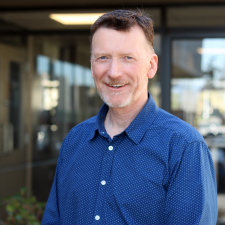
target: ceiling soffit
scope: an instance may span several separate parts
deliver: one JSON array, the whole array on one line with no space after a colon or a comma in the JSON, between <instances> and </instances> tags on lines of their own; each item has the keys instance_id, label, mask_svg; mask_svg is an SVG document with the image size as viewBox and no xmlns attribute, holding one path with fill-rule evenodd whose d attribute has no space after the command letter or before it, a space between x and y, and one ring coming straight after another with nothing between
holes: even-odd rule
<instances>
[{"instance_id":1,"label":"ceiling soffit","mask_svg":"<svg viewBox=\"0 0 225 225\"><path fill-rule=\"evenodd\" d=\"M93 0L84 0L80 1L68 0L60 1L62 0L40 0L36 1L20 0L21 1L15 0L9 0L5 1L0 1L0 7L2 8L1 10L13 8L12 9L28 8L45 7L53 8L56 7L77 7L81 8L94 7L113 7L113 6L122 8L128 6L141 6L162 5L160 4L167 5L176 4L180 5L185 4L218 4L225 3L225 0L171 0L143 0L139 1L135 0L117 0L111 1L99 0L95 0L93 3Z\"/></svg>"}]
</instances>

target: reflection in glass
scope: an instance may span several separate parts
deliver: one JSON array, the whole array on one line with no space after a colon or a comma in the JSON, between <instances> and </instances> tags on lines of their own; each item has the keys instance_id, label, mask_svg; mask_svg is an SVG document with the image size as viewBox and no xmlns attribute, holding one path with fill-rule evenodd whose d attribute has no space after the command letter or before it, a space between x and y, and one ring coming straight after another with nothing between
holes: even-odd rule
<instances>
[{"instance_id":1,"label":"reflection in glass","mask_svg":"<svg viewBox=\"0 0 225 225\"><path fill-rule=\"evenodd\" d=\"M37 58L37 72L41 80L41 85L42 105L41 109L44 111L48 111L51 113L47 113L52 121L48 125L48 121L45 121L45 125L42 124L42 126L46 126L46 130L48 130L47 127L51 127L49 131L57 131L59 124L59 129L61 128L60 124L62 119L73 124L66 129L65 134L66 135L72 127L74 125L80 121L74 114L78 115L79 113L84 114L84 113L80 112L80 108L79 104L76 104L76 98L74 98L74 94L79 96L79 89L86 88L90 89L88 92L89 96L95 96L94 82L92 77L90 68L85 67L74 63L65 62L58 60L54 60L51 65L51 60L48 56L38 55ZM38 148L40 151L40 143L42 143L47 132L39 131L37 137ZM49 80L51 79L50 70L51 66L53 67L53 74L54 80ZM57 125L52 125L53 121L57 124ZM56 140L57 145L55 146L60 146ZM75 94L75 89L78 89ZM86 97L84 96L80 96L81 98ZM51 134L52 137L55 134ZM63 137L60 138L62 141ZM64 118L60 117L63 116Z\"/></svg>"},{"instance_id":2,"label":"reflection in glass","mask_svg":"<svg viewBox=\"0 0 225 225\"><path fill-rule=\"evenodd\" d=\"M36 64L32 87L33 121L34 140L33 145L33 162L37 163L40 165L32 169L33 179L33 192L40 200L46 200L49 194L53 179L57 160L60 148L65 137L72 128L79 123L97 114L103 102L98 95L95 88L90 69L90 57L89 36L59 36L40 36L34 38L33 47L34 60Z\"/></svg>"},{"instance_id":3,"label":"reflection in glass","mask_svg":"<svg viewBox=\"0 0 225 225\"><path fill-rule=\"evenodd\" d=\"M224 156L225 146L225 62L225 39L221 39L209 38L210 39L194 40L175 40L172 44L172 68L171 91L171 112L175 115L184 120L196 128L203 136L210 149L216 148L221 157L219 162L216 157L214 157L215 168L219 167L217 171L217 176L219 184L218 192L225 192L225 183L220 180L224 170L225 154ZM221 165L221 159L223 162Z\"/></svg>"}]
</instances>

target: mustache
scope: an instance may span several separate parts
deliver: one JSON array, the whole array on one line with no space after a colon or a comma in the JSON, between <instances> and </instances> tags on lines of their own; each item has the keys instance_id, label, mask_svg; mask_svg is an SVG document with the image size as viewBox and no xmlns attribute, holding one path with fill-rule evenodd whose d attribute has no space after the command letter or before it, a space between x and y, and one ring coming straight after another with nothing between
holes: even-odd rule
<instances>
[{"instance_id":1,"label":"mustache","mask_svg":"<svg viewBox=\"0 0 225 225\"><path fill-rule=\"evenodd\" d=\"M103 82L111 86L112 85L124 85L128 83L129 82L124 80L118 79L112 79L106 78L108 79L103 80Z\"/></svg>"}]
</instances>

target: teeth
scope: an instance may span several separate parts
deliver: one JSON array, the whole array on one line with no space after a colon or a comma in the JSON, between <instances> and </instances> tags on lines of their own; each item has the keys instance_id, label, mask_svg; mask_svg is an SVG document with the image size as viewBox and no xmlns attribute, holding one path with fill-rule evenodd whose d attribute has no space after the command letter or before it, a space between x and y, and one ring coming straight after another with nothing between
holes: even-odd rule
<instances>
[{"instance_id":1,"label":"teeth","mask_svg":"<svg viewBox=\"0 0 225 225\"><path fill-rule=\"evenodd\" d=\"M122 85L110 85L113 87L120 87L124 85Z\"/></svg>"}]
</instances>

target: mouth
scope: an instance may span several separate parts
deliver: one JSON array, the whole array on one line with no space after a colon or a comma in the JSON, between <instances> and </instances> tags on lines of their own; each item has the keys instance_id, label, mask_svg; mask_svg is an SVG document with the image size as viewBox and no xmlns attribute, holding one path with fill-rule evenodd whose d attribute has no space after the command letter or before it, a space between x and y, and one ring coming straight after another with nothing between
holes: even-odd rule
<instances>
[{"instance_id":1,"label":"mouth","mask_svg":"<svg viewBox=\"0 0 225 225\"><path fill-rule=\"evenodd\" d=\"M127 84L119 84L113 85L107 84L111 87L116 88L120 88L125 86Z\"/></svg>"},{"instance_id":2,"label":"mouth","mask_svg":"<svg viewBox=\"0 0 225 225\"><path fill-rule=\"evenodd\" d=\"M121 82L115 81L117 82L106 82L105 84L110 88L113 90L125 88L124 87L129 83L125 82Z\"/></svg>"}]
</instances>

